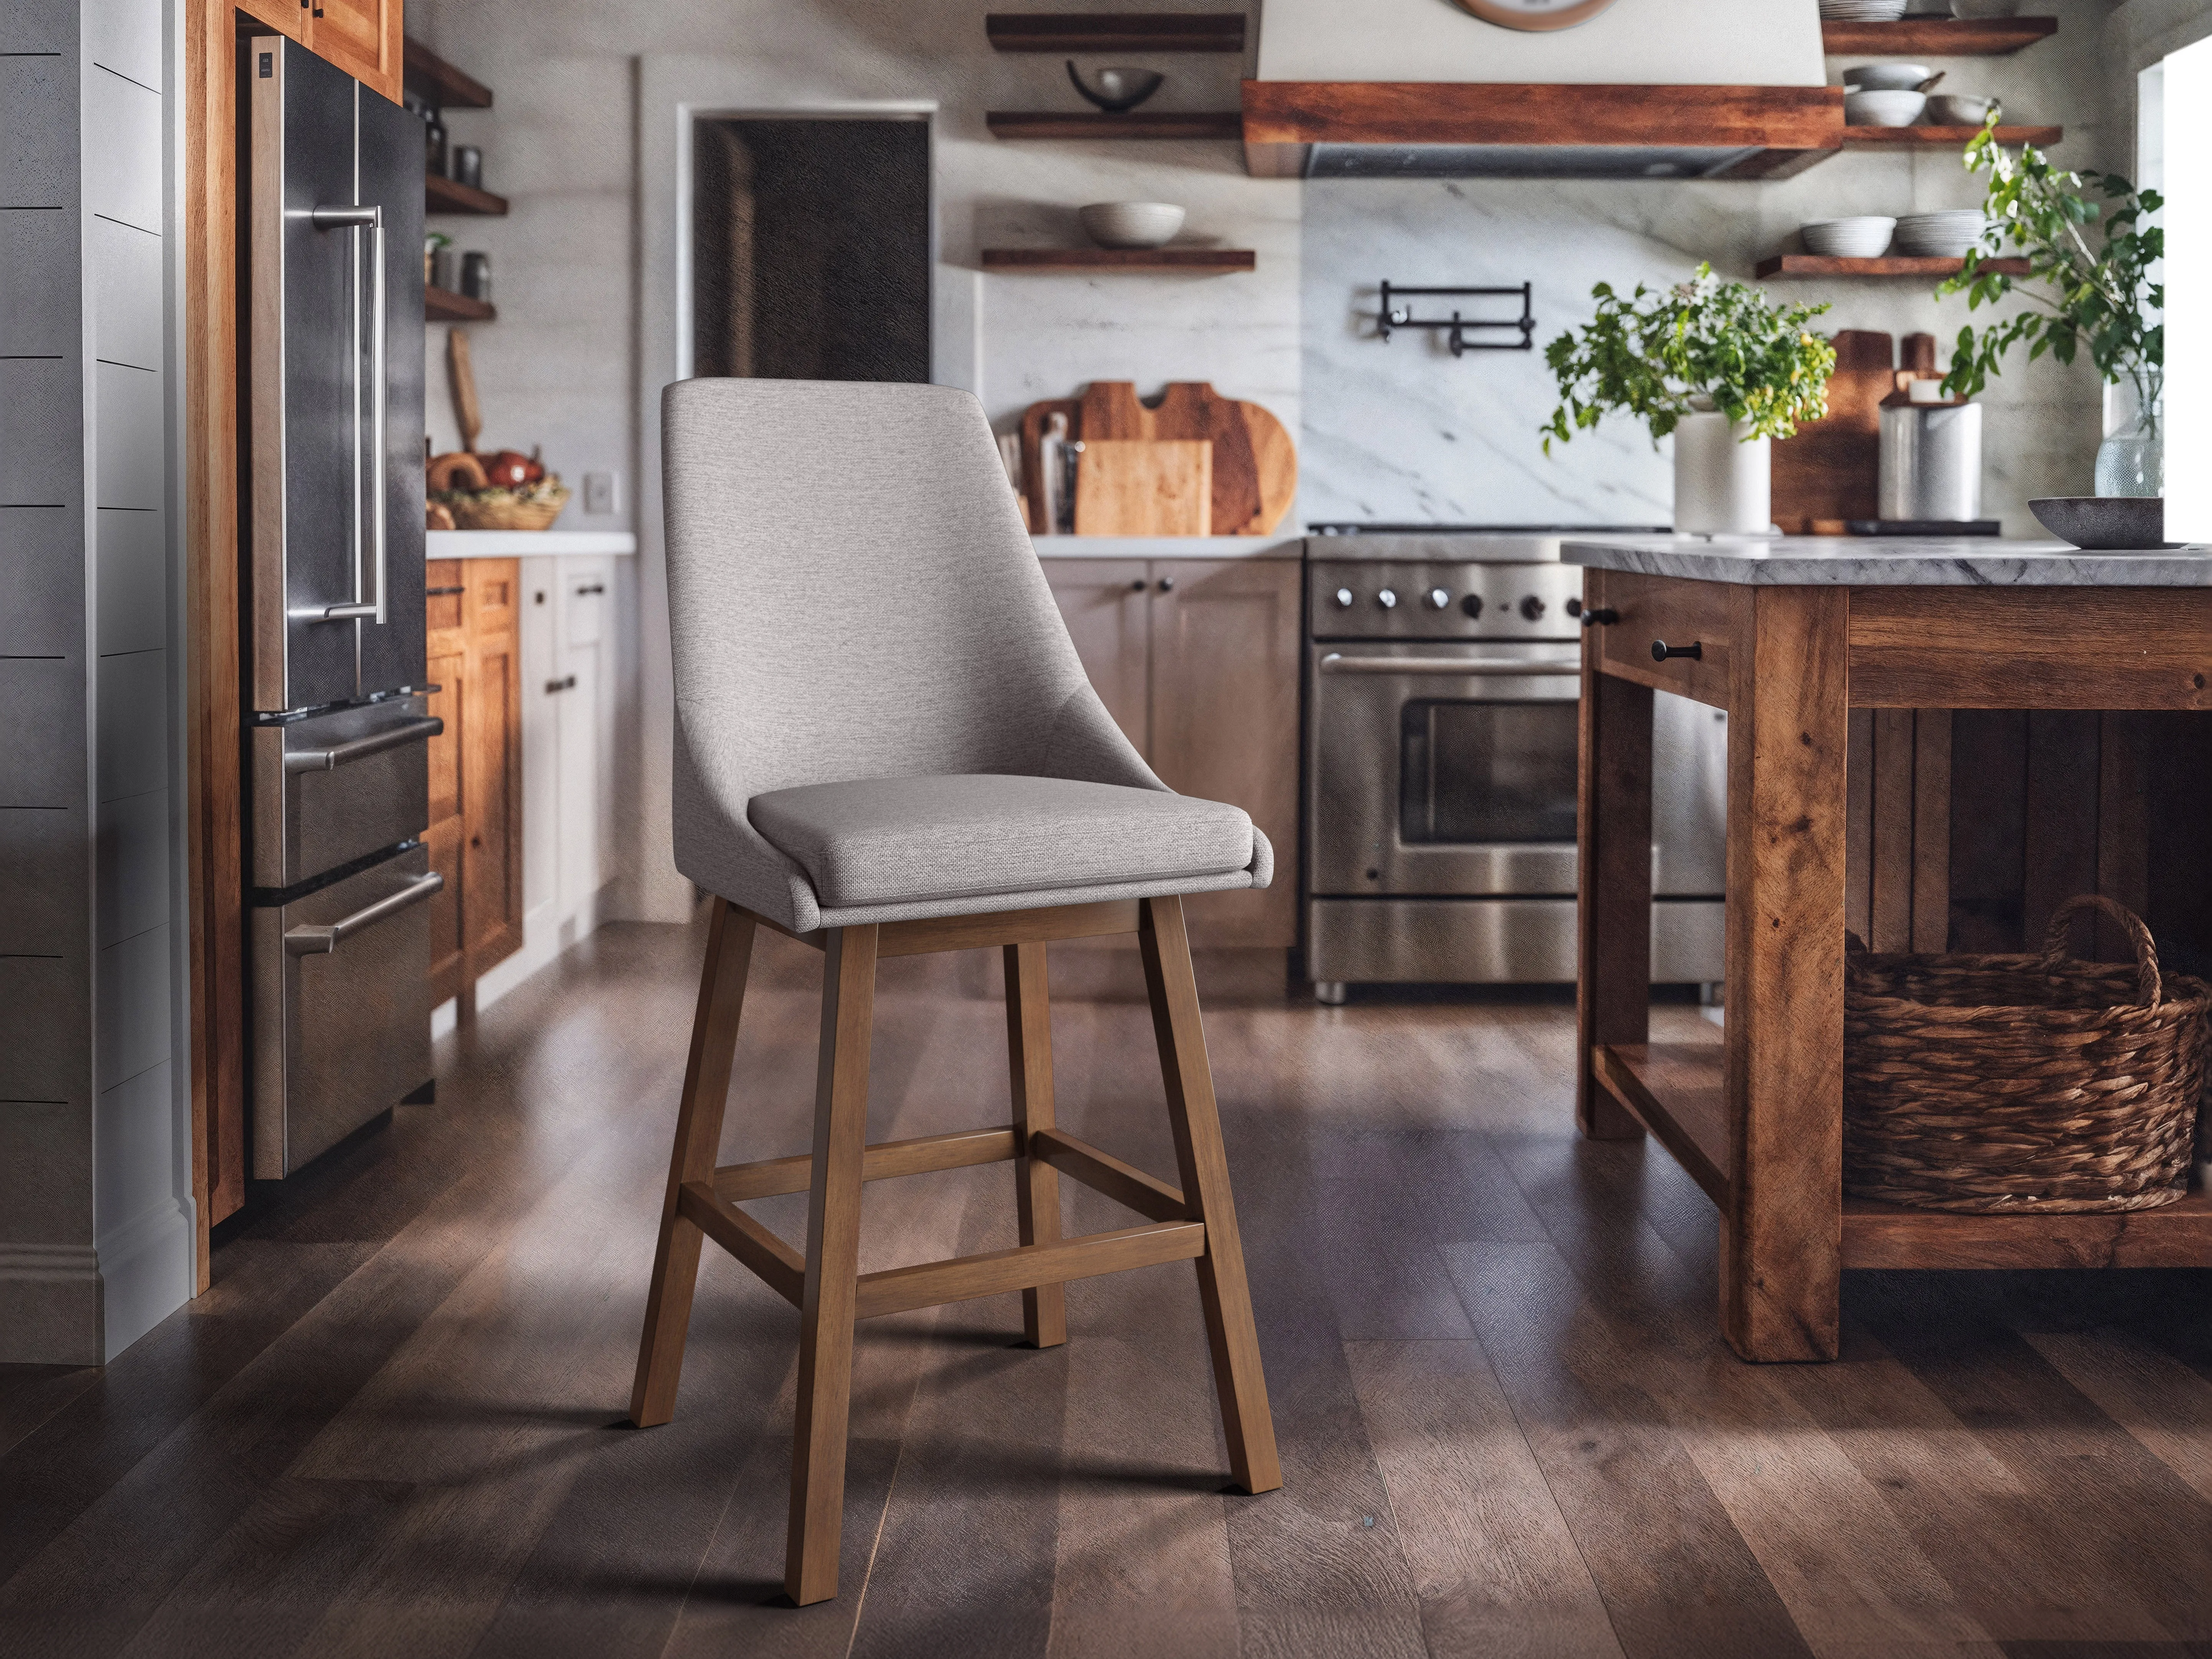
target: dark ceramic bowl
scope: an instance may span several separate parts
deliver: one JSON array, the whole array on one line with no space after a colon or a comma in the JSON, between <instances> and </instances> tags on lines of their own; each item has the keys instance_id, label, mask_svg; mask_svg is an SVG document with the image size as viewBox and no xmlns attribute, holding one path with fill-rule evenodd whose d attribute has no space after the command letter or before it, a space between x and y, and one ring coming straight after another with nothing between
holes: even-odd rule
<instances>
[{"instance_id":1,"label":"dark ceramic bowl","mask_svg":"<svg viewBox=\"0 0 2212 1659\"><path fill-rule=\"evenodd\" d=\"M2173 545L2164 540L2164 502L2160 497L2036 498L2028 503L2036 519L2055 536L2086 551L2158 550Z\"/></svg>"}]
</instances>

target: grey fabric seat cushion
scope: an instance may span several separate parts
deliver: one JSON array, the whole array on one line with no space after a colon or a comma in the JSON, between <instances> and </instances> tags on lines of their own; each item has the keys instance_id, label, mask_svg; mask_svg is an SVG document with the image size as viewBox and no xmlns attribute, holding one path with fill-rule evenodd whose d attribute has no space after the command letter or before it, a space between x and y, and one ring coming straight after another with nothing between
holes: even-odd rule
<instances>
[{"instance_id":1,"label":"grey fabric seat cushion","mask_svg":"<svg viewBox=\"0 0 2212 1659\"><path fill-rule=\"evenodd\" d=\"M1224 876L1248 870L1255 862L1255 830L1246 812L1232 805L1160 791L1060 778L970 774L868 779L792 787L754 796L746 811L752 828L806 872L823 910Z\"/></svg>"}]
</instances>

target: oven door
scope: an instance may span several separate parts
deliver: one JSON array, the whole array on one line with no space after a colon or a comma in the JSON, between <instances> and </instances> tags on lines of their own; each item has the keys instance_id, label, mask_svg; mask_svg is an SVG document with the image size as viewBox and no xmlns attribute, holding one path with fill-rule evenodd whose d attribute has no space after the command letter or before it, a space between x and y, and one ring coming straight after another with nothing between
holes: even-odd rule
<instances>
[{"instance_id":1,"label":"oven door","mask_svg":"<svg viewBox=\"0 0 2212 1659\"><path fill-rule=\"evenodd\" d=\"M1316 896L1573 896L1575 892L1579 646L1573 642L1374 641L1322 642L1310 647L1309 807L1310 891Z\"/></svg>"}]
</instances>

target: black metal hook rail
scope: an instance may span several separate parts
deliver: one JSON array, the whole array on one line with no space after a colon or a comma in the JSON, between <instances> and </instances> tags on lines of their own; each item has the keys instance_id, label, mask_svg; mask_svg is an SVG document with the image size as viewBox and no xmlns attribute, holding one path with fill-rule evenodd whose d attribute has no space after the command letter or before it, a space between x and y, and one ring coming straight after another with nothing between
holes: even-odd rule
<instances>
[{"instance_id":1,"label":"black metal hook rail","mask_svg":"<svg viewBox=\"0 0 2212 1659\"><path fill-rule=\"evenodd\" d=\"M1447 343L1453 356L1459 357L1469 350L1532 350L1535 322L1532 309L1532 283L1510 287L1395 287L1386 279L1380 286L1379 338L1389 342L1394 329L1448 330ZM1464 318L1455 307L1449 318L1416 318L1410 306L1394 305L1394 300L1409 297L1517 297L1522 304L1519 318L1509 320ZM1474 331L1514 331L1520 337L1510 343L1469 337Z\"/></svg>"}]
</instances>

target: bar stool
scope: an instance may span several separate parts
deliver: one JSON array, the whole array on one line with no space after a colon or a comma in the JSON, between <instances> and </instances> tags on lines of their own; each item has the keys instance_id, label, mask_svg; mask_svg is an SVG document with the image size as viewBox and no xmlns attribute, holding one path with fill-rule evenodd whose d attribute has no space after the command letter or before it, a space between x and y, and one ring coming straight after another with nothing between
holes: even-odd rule
<instances>
[{"instance_id":1,"label":"bar stool","mask_svg":"<svg viewBox=\"0 0 2212 1659\"><path fill-rule=\"evenodd\" d=\"M641 1428L672 1418L702 1239L712 1238L801 1311L786 1589L801 1605L836 1595L854 1328L858 1319L1018 1290L1028 1340L1042 1348L1066 1340L1065 1281L1180 1259L1194 1262L1234 1483L1255 1494L1282 1484L1179 896L1268 884L1273 849L1241 810L1169 792L1116 727L1085 676L1018 514L980 404L964 392L915 386L696 379L668 386L662 408L669 610L675 687L674 837L678 869L714 896L630 1414ZM981 947L1003 951L1012 1103L1010 1122L951 1134L865 1145L872 1001L881 957ZM1045 950L1048 941L1133 932L1139 939L1179 1170L1171 1186L1054 1124ZM763 926L823 952L823 997L811 1153L716 1168L751 945ZM1011 1159L1018 1247L867 1274L857 1272L862 1182ZM1141 1224L1071 1239L1061 1236L1059 1174L1102 1192L1144 1218ZM811 1195L804 1256L738 1207L745 1200L804 1190Z\"/></svg>"}]
</instances>

